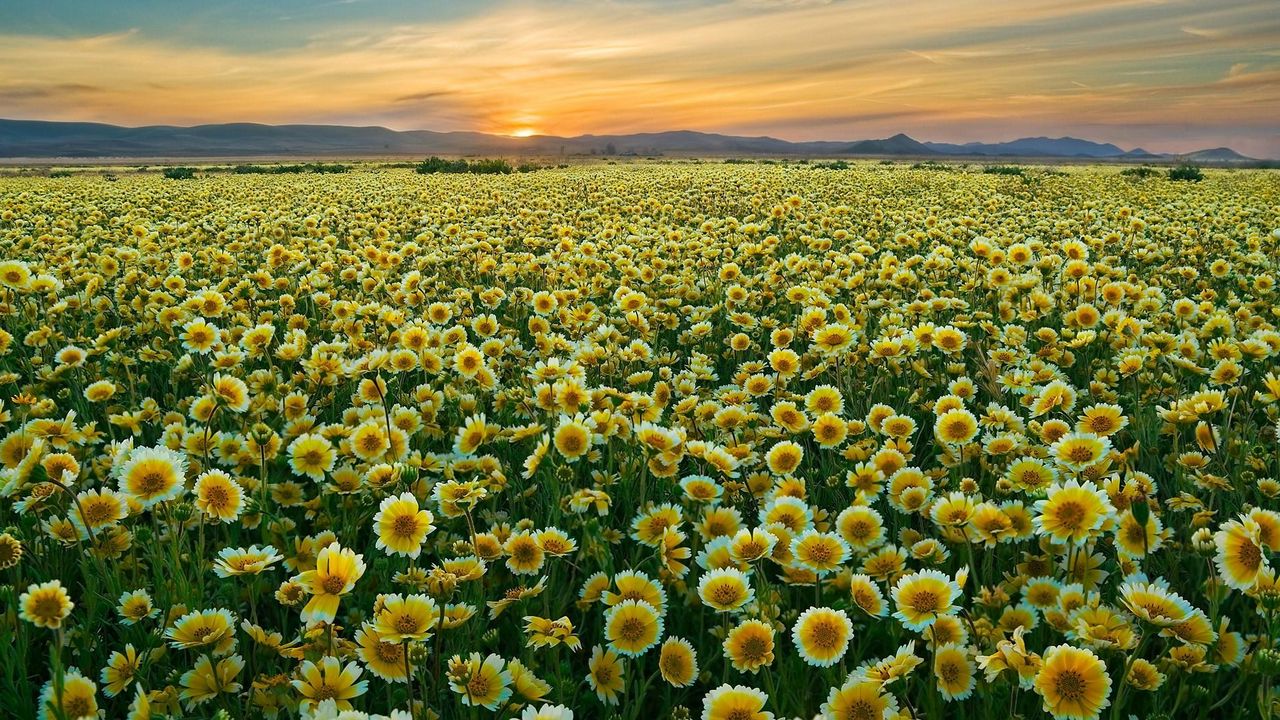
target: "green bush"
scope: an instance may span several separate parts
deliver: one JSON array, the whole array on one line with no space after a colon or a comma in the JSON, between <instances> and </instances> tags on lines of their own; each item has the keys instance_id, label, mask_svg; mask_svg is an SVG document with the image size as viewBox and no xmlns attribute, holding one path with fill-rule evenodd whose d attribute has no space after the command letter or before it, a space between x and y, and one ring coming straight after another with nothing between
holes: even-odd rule
<instances>
[{"instance_id":1,"label":"green bush","mask_svg":"<svg viewBox=\"0 0 1280 720\"><path fill-rule=\"evenodd\" d=\"M1203 179L1203 174L1200 168L1190 163L1184 163L1172 168L1168 172L1168 179L1172 181L1183 181L1198 182Z\"/></svg>"},{"instance_id":2,"label":"green bush","mask_svg":"<svg viewBox=\"0 0 1280 720\"><path fill-rule=\"evenodd\" d=\"M1127 177L1132 177L1142 179L1150 178L1159 174L1156 169L1149 166L1141 166L1128 168L1121 171L1120 175Z\"/></svg>"},{"instance_id":3,"label":"green bush","mask_svg":"<svg viewBox=\"0 0 1280 720\"><path fill-rule=\"evenodd\" d=\"M508 161L501 159L482 159L470 162L462 159L454 160L448 160L433 156L418 164L414 170L419 174L450 173L503 174L513 173L514 169Z\"/></svg>"},{"instance_id":4,"label":"green bush","mask_svg":"<svg viewBox=\"0 0 1280 720\"><path fill-rule=\"evenodd\" d=\"M196 176L194 168L188 167L174 167L163 170L163 176L168 179L181 180L194 179Z\"/></svg>"},{"instance_id":5,"label":"green bush","mask_svg":"<svg viewBox=\"0 0 1280 720\"><path fill-rule=\"evenodd\" d=\"M982 172L985 174L990 174L1012 176L1020 176L1024 175L1024 168L1017 166L1000 165L996 166L985 166Z\"/></svg>"}]
</instances>

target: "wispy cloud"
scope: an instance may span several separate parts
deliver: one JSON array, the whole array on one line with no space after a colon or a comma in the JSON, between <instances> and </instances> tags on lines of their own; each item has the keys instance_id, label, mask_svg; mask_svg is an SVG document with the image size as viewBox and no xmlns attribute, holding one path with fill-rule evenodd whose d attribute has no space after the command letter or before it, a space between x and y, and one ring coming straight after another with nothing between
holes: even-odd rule
<instances>
[{"instance_id":1,"label":"wispy cloud","mask_svg":"<svg viewBox=\"0 0 1280 720\"><path fill-rule=\"evenodd\" d=\"M962 140L1077 131L1082 116L1120 141L1143 129L1149 149L1186 149L1187 138L1213 137L1255 154L1280 155L1276 116L1280 118L1280 19L1271 0L1218 2L1122 0L1029 0L1008 4L974 0L848 0L844 2L734 0L716 5L644 2L601 5L520 3L438 22L328 27L302 42L256 51L186 44L183 39L129 32L78 38L0 35L0 94L6 115L135 123L191 123L224 121L385 123L397 127L510 132L523 127L546 133L619 132L681 128L764 132L799 139L864 137L906 130L931 139ZM1197 133L1152 131L1173 116Z\"/></svg>"}]
</instances>

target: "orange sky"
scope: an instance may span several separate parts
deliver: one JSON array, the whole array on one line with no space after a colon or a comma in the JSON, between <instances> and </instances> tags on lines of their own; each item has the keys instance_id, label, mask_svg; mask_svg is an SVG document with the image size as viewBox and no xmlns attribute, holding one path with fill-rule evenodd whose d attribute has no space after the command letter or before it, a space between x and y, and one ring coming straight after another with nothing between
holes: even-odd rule
<instances>
[{"instance_id":1,"label":"orange sky","mask_svg":"<svg viewBox=\"0 0 1280 720\"><path fill-rule=\"evenodd\" d=\"M224 12L202 26L130 16L128 12L76 22L52 15L16 22L22 4L0 6L0 117L102 121L123 124L190 124L233 121L378 124L392 127L558 135L688 129L807 139L856 139L904 132L925 140L960 141L1070 134L1155 151L1182 151L1225 144L1253 156L1280 157L1280 10L1275 0L1191 2L1026 0L1006 3L973 0L650 2L481 2L402 18L380 4L346 1L339 18L320 4L292 3L309 13L263 19Z\"/></svg>"}]
</instances>

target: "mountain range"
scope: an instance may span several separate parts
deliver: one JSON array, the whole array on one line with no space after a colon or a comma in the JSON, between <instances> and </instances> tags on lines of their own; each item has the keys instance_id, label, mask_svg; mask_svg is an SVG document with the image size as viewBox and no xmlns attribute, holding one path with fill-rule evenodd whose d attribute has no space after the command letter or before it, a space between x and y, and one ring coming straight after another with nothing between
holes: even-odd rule
<instances>
[{"instance_id":1,"label":"mountain range","mask_svg":"<svg viewBox=\"0 0 1280 720\"><path fill-rule=\"evenodd\" d=\"M1034 137L996 143L951 143L921 142L901 133L888 138L853 141L819 141L793 142L765 136L747 137L689 131L563 137L544 135L514 137L473 132L397 131L377 126L216 124L187 127L169 126L126 127L97 123L0 120L0 157L15 158L342 157L454 155L516 155L539 156L582 155L714 155L843 157L847 156L900 156L918 158L972 157L977 158L1050 158L1131 161L1185 159L1203 162L1238 163L1252 160L1228 148L1216 148L1180 155L1150 153L1140 148L1127 151L1115 145L1068 137Z\"/></svg>"}]
</instances>

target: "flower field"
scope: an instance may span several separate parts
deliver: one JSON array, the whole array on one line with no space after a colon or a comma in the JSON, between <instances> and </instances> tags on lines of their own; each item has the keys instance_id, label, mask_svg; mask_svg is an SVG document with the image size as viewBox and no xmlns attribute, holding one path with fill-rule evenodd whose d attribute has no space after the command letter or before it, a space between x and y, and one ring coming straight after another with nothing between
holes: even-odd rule
<instances>
[{"instance_id":1,"label":"flower field","mask_svg":"<svg viewBox=\"0 0 1280 720\"><path fill-rule=\"evenodd\" d=\"M426 175L368 165L339 176L208 175L183 182L148 173L0 179L0 713L19 718L593 718L656 719L1159 718L1270 717L1277 699L1280 497L1280 175L1264 171L1208 171L1201 183L1121 176L1117 167L1074 167L1007 175L946 166L642 163L586 165L509 175Z\"/></svg>"}]
</instances>

